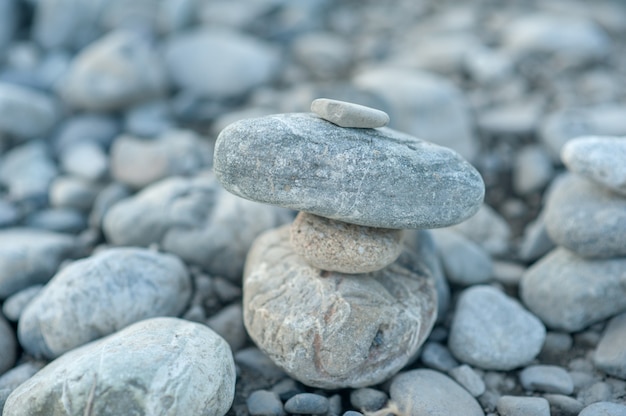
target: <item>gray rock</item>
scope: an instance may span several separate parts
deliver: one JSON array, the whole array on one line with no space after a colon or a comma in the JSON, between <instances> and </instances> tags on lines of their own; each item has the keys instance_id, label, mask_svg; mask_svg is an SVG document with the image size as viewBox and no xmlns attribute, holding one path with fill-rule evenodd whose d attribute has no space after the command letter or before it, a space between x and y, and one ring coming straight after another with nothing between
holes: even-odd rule
<instances>
[{"instance_id":1,"label":"gray rock","mask_svg":"<svg viewBox=\"0 0 626 416\"><path fill-rule=\"evenodd\" d=\"M313 79L326 81L346 77L353 61L353 47L349 41L344 37L329 31L315 31L313 32L305 33L295 38L291 43L291 52L295 62L301 65Z\"/></svg>"},{"instance_id":2,"label":"gray rock","mask_svg":"<svg viewBox=\"0 0 626 416\"><path fill-rule=\"evenodd\" d=\"M181 130L173 130L156 139L152 140L145 140L125 135L116 139L111 149L110 164L111 173L114 179L135 188L141 188L169 176L190 176L209 166L212 159L212 150L207 140L203 139L191 131Z\"/></svg>"},{"instance_id":3,"label":"gray rock","mask_svg":"<svg viewBox=\"0 0 626 416\"><path fill-rule=\"evenodd\" d=\"M600 341L593 355L593 359L595 367L608 374L622 379L626 379L626 351L623 346L626 345L626 313L623 313L610 320Z\"/></svg>"},{"instance_id":4,"label":"gray rock","mask_svg":"<svg viewBox=\"0 0 626 416\"><path fill-rule=\"evenodd\" d=\"M76 50L82 48L95 39L101 33L102 29L98 23L98 15L106 1L98 0L85 3L79 0L44 0L36 2L32 36L42 46L49 49L66 48Z\"/></svg>"},{"instance_id":5,"label":"gray rock","mask_svg":"<svg viewBox=\"0 0 626 416\"><path fill-rule=\"evenodd\" d=\"M37 285L33 285L21 290L10 296L5 300L2 306L2 311L5 317L14 323L18 321L23 311L30 301L40 292L44 285L39 284Z\"/></svg>"},{"instance_id":6,"label":"gray rock","mask_svg":"<svg viewBox=\"0 0 626 416\"><path fill-rule=\"evenodd\" d=\"M0 228L3 228L15 225L19 221L20 217L20 213L17 207L12 203L3 199L0 199Z\"/></svg>"},{"instance_id":7,"label":"gray rock","mask_svg":"<svg viewBox=\"0 0 626 416\"><path fill-rule=\"evenodd\" d=\"M482 84L494 84L510 78L513 72L513 62L512 58L502 51L490 49L486 47L477 47L471 53L467 53L464 57L463 62L464 69L469 74L471 78Z\"/></svg>"},{"instance_id":8,"label":"gray rock","mask_svg":"<svg viewBox=\"0 0 626 416\"><path fill-rule=\"evenodd\" d=\"M524 389L528 391L536 391L550 393L558 393L566 395L572 394L574 390L574 386L571 377L567 371L561 367L550 365L534 365L524 368L519 375L520 381Z\"/></svg>"},{"instance_id":9,"label":"gray rock","mask_svg":"<svg viewBox=\"0 0 626 416\"><path fill-rule=\"evenodd\" d=\"M70 148L62 154L60 161L62 169L69 174L79 177L88 181L96 181L103 178L108 173L108 157L101 147L94 143L82 143Z\"/></svg>"},{"instance_id":10,"label":"gray rock","mask_svg":"<svg viewBox=\"0 0 626 416\"><path fill-rule=\"evenodd\" d=\"M545 218L547 230L552 240L557 244L570 250L583 257L596 258L607 258L621 256L626 256L626 199L619 196L578 175L568 174L554 184L547 198Z\"/></svg>"},{"instance_id":11,"label":"gray rock","mask_svg":"<svg viewBox=\"0 0 626 416\"><path fill-rule=\"evenodd\" d=\"M553 249L555 245L548 233L545 221L545 208L534 221L526 225L518 253L521 259L528 262L533 261L543 256Z\"/></svg>"},{"instance_id":12,"label":"gray rock","mask_svg":"<svg viewBox=\"0 0 626 416\"><path fill-rule=\"evenodd\" d=\"M153 137L163 135L168 131L174 129L175 123L172 117L172 111L170 107L170 103L164 100L159 100L140 104L126 111L124 115L124 123L125 131L132 136L147 137Z\"/></svg>"},{"instance_id":13,"label":"gray rock","mask_svg":"<svg viewBox=\"0 0 626 416\"><path fill-rule=\"evenodd\" d=\"M479 152L479 144L472 131L470 115L461 91L448 80L437 75L412 69L382 68L366 71L356 76L353 82L362 90L379 95L388 103L389 108L382 108L390 114L390 127L455 150L463 157L471 162Z\"/></svg>"},{"instance_id":14,"label":"gray rock","mask_svg":"<svg viewBox=\"0 0 626 416\"><path fill-rule=\"evenodd\" d=\"M363 416L363 414L359 412L350 410L351 411L348 411L344 412L342 416Z\"/></svg>"},{"instance_id":15,"label":"gray rock","mask_svg":"<svg viewBox=\"0 0 626 416\"><path fill-rule=\"evenodd\" d=\"M173 318L155 318L136 323L110 336L75 349L55 360L15 390L5 404L4 412L7 416L27 414L37 416L56 414L82 414L85 409L91 409L92 414L107 415L132 414L154 414L166 409L173 414L188 414L214 416L224 416L233 402L235 383L235 368L232 355L226 343L206 326Z\"/></svg>"},{"instance_id":16,"label":"gray rock","mask_svg":"<svg viewBox=\"0 0 626 416\"><path fill-rule=\"evenodd\" d=\"M283 416L286 414L283 408L283 404L276 393L265 390L258 390L251 393L246 400L248 413L252 416Z\"/></svg>"},{"instance_id":17,"label":"gray rock","mask_svg":"<svg viewBox=\"0 0 626 416\"><path fill-rule=\"evenodd\" d=\"M255 377L262 377L275 383L276 381L284 379L286 375L283 370L277 366L264 354L257 347L249 347L239 351L235 355L235 361L238 366L244 368L245 370L253 373Z\"/></svg>"},{"instance_id":18,"label":"gray rock","mask_svg":"<svg viewBox=\"0 0 626 416\"><path fill-rule=\"evenodd\" d=\"M0 0L0 57L4 56L4 51L11 42L15 33L18 28L18 26L20 15L18 6L19 2L15 0Z\"/></svg>"},{"instance_id":19,"label":"gray rock","mask_svg":"<svg viewBox=\"0 0 626 416\"><path fill-rule=\"evenodd\" d=\"M301 393L294 396L285 402L284 409L288 412L294 414L323 415L327 413L329 409L329 403L327 398L318 394L306 393Z\"/></svg>"},{"instance_id":20,"label":"gray rock","mask_svg":"<svg viewBox=\"0 0 626 416\"><path fill-rule=\"evenodd\" d=\"M413 415L423 414L434 415L451 415L484 416L483 410L476 400L464 389L447 376L432 370L420 369L402 373L394 377L390 386L390 396L392 401L396 403L402 414Z\"/></svg>"},{"instance_id":21,"label":"gray rock","mask_svg":"<svg viewBox=\"0 0 626 416\"><path fill-rule=\"evenodd\" d=\"M382 269L395 261L404 249L402 230L368 227L333 220L300 211L290 228L290 240L293 250L305 260L310 266L324 270L353 274L373 272Z\"/></svg>"},{"instance_id":22,"label":"gray rock","mask_svg":"<svg viewBox=\"0 0 626 416\"><path fill-rule=\"evenodd\" d=\"M163 53L167 69L176 86L190 91L195 95L218 99L240 96L253 88L269 82L276 76L279 68L279 53L274 47L259 40L238 32L222 29L196 29L191 31L181 32L172 37L166 42Z\"/></svg>"},{"instance_id":23,"label":"gray rock","mask_svg":"<svg viewBox=\"0 0 626 416\"><path fill-rule=\"evenodd\" d=\"M248 199L299 210L329 218L365 226L389 228L430 228L446 226L462 221L477 212L484 195L484 185L478 172L455 152L389 129L349 129L341 128L309 114L295 113L245 120L232 124L221 132L216 144L214 167L217 176L227 190Z\"/></svg>"},{"instance_id":24,"label":"gray rock","mask_svg":"<svg viewBox=\"0 0 626 416\"><path fill-rule=\"evenodd\" d=\"M322 271L309 266L293 252L289 243L289 226L266 232L257 239L248 254L244 276L244 322L250 336L271 359L293 377L307 385L325 388L360 387L376 384L392 376L410 360L431 330L436 316L436 298L434 285L425 268L418 259L406 253L393 264L378 272L359 275L349 275Z\"/></svg>"},{"instance_id":25,"label":"gray rock","mask_svg":"<svg viewBox=\"0 0 626 416\"><path fill-rule=\"evenodd\" d=\"M58 208L70 208L86 212L90 210L100 190L98 186L94 186L94 184L79 177L71 176L59 176L51 183L49 191L49 201L51 206Z\"/></svg>"},{"instance_id":26,"label":"gray rock","mask_svg":"<svg viewBox=\"0 0 626 416\"><path fill-rule=\"evenodd\" d=\"M118 202L130 196L132 191L126 186L116 182L112 182L102 189L94 201L91 212L89 216L89 226L95 229L100 229L102 224L103 219L108 210Z\"/></svg>"},{"instance_id":27,"label":"gray rock","mask_svg":"<svg viewBox=\"0 0 626 416\"><path fill-rule=\"evenodd\" d=\"M302 385L296 381L288 377L286 377L272 387L272 392L277 393L281 400L285 401L297 394L304 392Z\"/></svg>"},{"instance_id":28,"label":"gray rock","mask_svg":"<svg viewBox=\"0 0 626 416\"><path fill-rule=\"evenodd\" d=\"M386 405L389 398L387 394L383 391L371 388L362 388L351 391L350 395L350 404L355 408L365 412L373 412L381 409Z\"/></svg>"},{"instance_id":29,"label":"gray rock","mask_svg":"<svg viewBox=\"0 0 626 416\"><path fill-rule=\"evenodd\" d=\"M420 358L423 364L427 367L443 372L451 370L459 365L458 361L452 356L448 348L440 343L433 341L427 341L423 346L421 351Z\"/></svg>"},{"instance_id":30,"label":"gray rock","mask_svg":"<svg viewBox=\"0 0 626 416\"><path fill-rule=\"evenodd\" d=\"M5 298L23 289L35 284L46 283L57 271L62 261L75 256L79 254L79 245L76 239L72 236L40 230L21 228L0 229L0 298Z\"/></svg>"},{"instance_id":31,"label":"gray rock","mask_svg":"<svg viewBox=\"0 0 626 416\"><path fill-rule=\"evenodd\" d=\"M21 317L18 326L18 337L23 348L35 356L54 358L72 349L91 341L110 334L138 321L158 316L176 316L182 313L191 295L191 281L184 265L177 257L137 248L121 248L105 250L91 257L74 262L57 273L37 296L28 304Z\"/></svg>"},{"instance_id":32,"label":"gray rock","mask_svg":"<svg viewBox=\"0 0 626 416\"><path fill-rule=\"evenodd\" d=\"M538 416L550 416L550 408L549 403L545 398L537 397L502 396L498 401L497 410L501 416L525 416L529 415Z\"/></svg>"},{"instance_id":33,"label":"gray rock","mask_svg":"<svg viewBox=\"0 0 626 416\"><path fill-rule=\"evenodd\" d=\"M571 397L559 394L545 394L544 397L549 402L550 406L550 414L553 416L576 416L580 413L584 406L581 402Z\"/></svg>"},{"instance_id":34,"label":"gray rock","mask_svg":"<svg viewBox=\"0 0 626 416\"><path fill-rule=\"evenodd\" d=\"M493 265L491 258L487 252L479 245L475 243L460 233L450 229L432 230L432 232L447 279L454 284L466 286L489 282L492 279Z\"/></svg>"},{"instance_id":35,"label":"gray rock","mask_svg":"<svg viewBox=\"0 0 626 416\"><path fill-rule=\"evenodd\" d=\"M44 367L45 363L41 361L30 361L17 366L6 372L0 377L0 390L7 389L13 390L26 381Z\"/></svg>"},{"instance_id":36,"label":"gray rock","mask_svg":"<svg viewBox=\"0 0 626 416\"><path fill-rule=\"evenodd\" d=\"M516 193L520 195L528 195L541 190L549 183L554 174L554 169L552 163L552 159L543 147L539 145L529 145L522 148L520 152L516 154L513 169L513 188Z\"/></svg>"},{"instance_id":37,"label":"gray rock","mask_svg":"<svg viewBox=\"0 0 626 416\"><path fill-rule=\"evenodd\" d=\"M590 405L584 408L579 414L579 416L626 416L626 405L616 403L608 402L598 402Z\"/></svg>"},{"instance_id":38,"label":"gray rock","mask_svg":"<svg viewBox=\"0 0 626 416\"><path fill-rule=\"evenodd\" d=\"M141 101L162 95L166 88L166 77L160 57L147 41L137 34L130 31L120 30L111 32L94 42L84 49L74 58L68 71L58 86L59 94L69 104L80 109L99 111L116 110L124 108Z\"/></svg>"},{"instance_id":39,"label":"gray rock","mask_svg":"<svg viewBox=\"0 0 626 416\"><path fill-rule=\"evenodd\" d=\"M25 223L28 227L63 233L75 234L87 228L87 218L85 214L70 208L52 208L35 212L26 219Z\"/></svg>"},{"instance_id":40,"label":"gray rock","mask_svg":"<svg viewBox=\"0 0 626 416\"><path fill-rule=\"evenodd\" d=\"M497 260L493 262L493 268L492 272L494 281L495 281L507 286L512 286L514 287L518 285L521 278L526 269L526 267L515 262L508 261L504 260Z\"/></svg>"},{"instance_id":41,"label":"gray rock","mask_svg":"<svg viewBox=\"0 0 626 416\"><path fill-rule=\"evenodd\" d=\"M558 362L562 360L571 349L573 346L573 339L570 333L549 331L546 334L546 338L539 356L541 362Z\"/></svg>"},{"instance_id":42,"label":"gray rock","mask_svg":"<svg viewBox=\"0 0 626 416\"><path fill-rule=\"evenodd\" d=\"M133 197L119 202L108 210L104 219L103 230L108 240L117 245L132 245L147 246L158 242L164 250L174 253L187 261L201 265L210 274L223 276L235 282L241 282L241 275L246 254L255 237L263 231L284 223L290 218L284 210L244 200L224 191L211 175L203 175L192 179L172 178L165 179L148 187Z\"/></svg>"},{"instance_id":43,"label":"gray rock","mask_svg":"<svg viewBox=\"0 0 626 416\"><path fill-rule=\"evenodd\" d=\"M226 340L233 352L240 350L247 343L247 334L243 322L243 313L241 303L234 303L223 308L216 314L210 317L205 323L219 335Z\"/></svg>"},{"instance_id":44,"label":"gray rock","mask_svg":"<svg viewBox=\"0 0 626 416\"><path fill-rule=\"evenodd\" d=\"M93 144L105 150L109 148L114 139L120 133L121 129L118 121L112 117L101 114L93 114L88 113L77 115L67 119L61 124L54 138L54 148L57 155L62 160L67 153L83 144Z\"/></svg>"},{"instance_id":45,"label":"gray rock","mask_svg":"<svg viewBox=\"0 0 626 416\"><path fill-rule=\"evenodd\" d=\"M612 391L611 387L607 382L599 381L587 386L586 386L578 392L577 398L581 401L586 405L598 402L605 401L609 401L612 395Z\"/></svg>"},{"instance_id":46,"label":"gray rock","mask_svg":"<svg viewBox=\"0 0 626 416\"><path fill-rule=\"evenodd\" d=\"M323 119L341 127L354 128L374 128L383 127L389 123L389 117L385 112L361 105L332 99L321 98L314 100L311 104L311 111Z\"/></svg>"},{"instance_id":47,"label":"gray rock","mask_svg":"<svg viewBox=\"0 0 626 416\"><path fill-rule=\"evenodd\" d=\"M602 259L591 260L582 258L563 248L557 248L529 268L523 277L520 286L520 296L526 306L542 320L550 328L572 332L580 331L588 326L626 310L626 258Z\"/></svg>"},{"instance_id":48,"label":"gray rock","mask_svg":"<svg viewBox=\"0 0 626 416\"><path fill-rule=\"evenodd\" d=\"M16 335L13 329L6 320L3 315L0 314L0 374L4 373L11 368L12 368L15 363L17 356L17 348L18 348Z\"/></svg>"},{"instance_id":49,"label":"gray rock","mask_svg":"<svg viewBox=\"0 0 626 416\"><path fill-rule=\"evenodd\" d=\"M593 136L577 138L566 143L562 150L561 157L563 162L570 171L584 176L594 182L606 187L611 190L626 196L626 167L623 162L626 158L626 137L598 137Z\"/></svg>"},{"instance_id":50,"label":"gray rock","mask_svg":"<svg viewBox=\"0 0 626 416\"><path fill-rule=\"evenodd\" d=\"M539 123L542 112L542 100L532 100L516 101L510 104L500 104L492 108L481 111L477 120L479 129L485 134L493 137L513 139L522 136L533 135Z\"/></svg>"},{"instance_id":51,"label":"gray rock","mask_svg":"<svg viewBox=\"0 0 626 416\"><path fill-rule=\"evenodd\" d=\"M449 375L458 383L463 387L474 397L481 396L486 390L485 384L479 375L469 365L464 364L454 368L449 371Z\"/></svg>"},{"instance_id":52,"label":"gray rock","mask_svg":"<svg viewBox=\"0 0 626 416\"><path fill-rule=\"evenodd\" d=\"M463 291L458 301L451 327L448 343L449 348L456 358L463 362L483 369L504 370L510 370L529 363L540 351L545 339L545 329L542 323L533 315L527 311L516 301L495 288L487 286L474 286Z\"/></svg>"},{"instance_id":53,"label":"gray rock","mask_svg":"<svg viewBox=\"0 0 626 416\"><path fill-rule=\"evenodd\" d=\"M482 204L476 214L472 216L465 221L451 227L454 230L459 232L484 248L489 253L493 255L502 255L508 250L511 237L511 231L510 227L504 218L498 214L495 210L486 204Z\"/></svg>"},{"instance_id":54,"label":"gray rock","mask_svg":"<svg viewBox=\"0 0 626 416\"><path fill-rule=\"evenodd\" d=\"M0 133L7 134L22 139L32 139L49 133L52 128L59 121L60 115L59 103L49 96L34 89L3 82L0 82Z\"/></svg>"}]
</instances>

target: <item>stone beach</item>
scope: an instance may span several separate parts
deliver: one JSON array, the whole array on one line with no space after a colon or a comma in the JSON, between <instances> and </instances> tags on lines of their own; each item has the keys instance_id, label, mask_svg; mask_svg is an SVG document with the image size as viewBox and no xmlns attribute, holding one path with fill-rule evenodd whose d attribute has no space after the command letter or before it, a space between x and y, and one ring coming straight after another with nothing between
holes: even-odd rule
<instances>
[{"instance_id":1,"label":"stone beach","mask_svg":"<svg viewBox=\"0 0 626 416\"><path fill-rule=\"evenodd\" d=\"M0 413L4 415L169 415L262 416L266 415L377 416L462 415L626 416L626 4L620 0L472 1L464 2L410 1L163 0L143 1L0 0Z\"/></svg>"}]
</instances>

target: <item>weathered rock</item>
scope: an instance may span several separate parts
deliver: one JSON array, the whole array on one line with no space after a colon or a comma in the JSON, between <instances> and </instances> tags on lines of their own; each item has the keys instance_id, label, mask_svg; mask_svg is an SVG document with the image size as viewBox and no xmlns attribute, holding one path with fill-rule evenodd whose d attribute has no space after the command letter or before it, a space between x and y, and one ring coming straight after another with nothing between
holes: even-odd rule
<instances>
[{"instance_id":1,"label":"weathered rock","mask_svg":"<svg viewBox=\"0 0 626 416\"><path fill-rule=\"evenodd\" d=\"M318 115L323 119L331 122L341 127L354 128L371 128L384 127L389 121L389 117L385 112L368 107L352 103L341 101L321 98L314 100L311 104L311 111Z\"/></svg>"},{"instance_id":2,"label":"weathered rock","mask_svg":"<svg viewBox=\"0 0 626 416\"><path fill-rule=\"evenodd\" d=\"M597 368L608 374L622 379L626 379L626 350L623 348L626 343L626 313L623 313L610 320L600 341L593 356L594 363Z\"/></svg>"},{"instance_id":3,"label":"weathered rock","mask_svg":"<svg viewBox=\"0 0 626 416\"><path fill-rule=\"evenodd\" d=\"M53 98L37 90L9 83L0 82L0 133L8 134L23 139L31 139L48 133L53 126L58 122L61 113L58 103Z\"/></svg>"},{"instance_id":4,"label":"weathered rock","mask_svg":"<svg viewBox=\"0 0 626 416\"><path fill-rule=\"evenodd\" d=\"M371 272L379 270L394 262L403 250L403 234L402 230L367 227L332 220L307 213L300 212L294 221L290 230L290 240L293 250L304 259L309 265L323 270L354 274Z\"/></svg>"},{"instance_id":5,"label":"weathered rock","mask_svg":"<svg viewBox=\"0 0 626 416\"><path fill-rule=\"evenodd\" d=\"M325 388L360 387L376 384L392 376L409 361L430 332L436 316L436 296L433 282L419 260L405 253L393 264L380 271L368 274L350 275L323 271L310 266L294 253L289 242L289 225L265 233L256 240L249 253L244 274L244 322L251 337L271 359L293 377L307 385Z\"/></svg>"},{"instance_id":6,"label":"weathered rock","mask_svg":"<svg viewBox=\"0 0 626 416\"><path fill-rule=\"evenodd\" d=\"M453 151L386 128L376 129L351 129L341 128L309 114L295 113L244 120L232 124L221 132L216 144L214 167L217 176L227 190L248 199L299 210L329 218L365 226L389 228L434 228L455 224L473 215L479 208L484 195L484 185L481 177L473 167Z\"/></svg>"},{"instance_id":7,"label":"weathered rock","mask_svg":"<svg viewBox=\"0 0 626 416\"><path fill-rule=\"evenodd\" d=\"M552 187L547 199L545 211L545 219L547 230L552 240L560 246L567 248L584 257L597 258L607 258L619 256L626 256L626 199L619 196L578 175L568 173L558 180Z\"/></svg>"},{"instance_id":8,"label":"weathered rock","mask_svg":"<svg viewBox=\"0 0 626 416\"><path fill-rule=\"evenodd\" d=\"M167 410L167 414L188 414L212 416L224 416L233 402L236 375L232 355L226 342L204 325L172 318L153 318L136 323L110 336L75 349L55 360L16 389L7 400L3 411L7 416L27 414L37 416L56 414L84 414L87 408L92 414L105 415L136 414L160 414Z\"/></svg>"},{"instance_id":9,"label":"weathered rock","mask_svg":"<svg viewBox=\"0 0 626 416\"><path fill-rule=\"evenodd\" d=\"M522 278L520 286L520 296L526 306L534 313L549 327L570 332L574 332L621 312L626 309L626 258L602 259L591 260L582 258L563 248L557 248L529 268Z\"/></svg>"},{"instance_id":10,"label":"weathered rock","mask_svg":"<svg viewBox=\"0 0 626 416\"><path fill-rule=\"evenodd\" d=\"M72 349L91 341L110 334L138 321L158 316L176 316L183 312L191 295L191 281L183 263L177 257L137 248L117 248L103 251L91 257L74 262L56 274L42 290L27 306L20 318L18 325L18 337L23 348L33 355L54 358Z\"/></svg>"}]
</instances>

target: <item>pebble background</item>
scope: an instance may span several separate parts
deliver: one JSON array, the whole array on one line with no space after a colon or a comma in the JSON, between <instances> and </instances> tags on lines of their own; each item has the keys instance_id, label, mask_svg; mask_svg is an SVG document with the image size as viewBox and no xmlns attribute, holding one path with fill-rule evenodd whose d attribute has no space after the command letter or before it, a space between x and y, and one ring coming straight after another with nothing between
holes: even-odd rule
<instances>
[{"instance_id":1,"label":"pebble background","mask_svg":"<svg viewBox=\"0 0 626 416\"><path fill-rule=\"evenodd\" d=\"M241 416L303 414L335 416L445 414L486 415L626 415L626 5L622 0L472 1L356 0L136 0L0 0L0 403L6 415L23 414L27 402L32 414L45 414L67 393L73 405L57 409L64 414L121 414L139 411ZM391 128L455 150L477 168L486 186L485 204L466 222L432 232L407 230L404 243L416 249L435 282L439 313L433 330L399 375L381 384L338 390L308 387L288 376L254 345L243 326L242 276L246 254L259 234L293 221L295 212L243 200L225 191L211 173L216 136L232 121L278 113L309 112L312 100L323 97L357 103L387 112ZM465 212L461 206L446 206L447 212ZM136 377L125 378L125 370L136 368Z\"/></svg>"}]
</instances>

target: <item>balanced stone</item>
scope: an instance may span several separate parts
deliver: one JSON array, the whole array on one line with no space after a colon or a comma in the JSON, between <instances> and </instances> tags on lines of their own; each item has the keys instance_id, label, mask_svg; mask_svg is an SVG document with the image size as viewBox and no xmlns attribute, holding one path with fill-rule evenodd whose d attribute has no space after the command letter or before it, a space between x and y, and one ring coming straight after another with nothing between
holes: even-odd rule
<instances>
[{"instance_id":1,"label":"balanced stone","mask_svg":"<svg viewBox=\"0 0 626 416\"><path fill-rule=\"evenodd\" d=\"M153 318L136 323L112 335L68 352L48 365L19 387L9 396L4 408L4 414L10 416L26 414L36 416L55 414L92 414L96 415L146 414L184 414L210 416L224 416L232 404L234 396L236 372L232 354L226 342L204 325L173 318Z\"/></svg>"},{"instance_id":2,"label":"balanced stone","mask_svg":"<svg viewBox=\"0 0 626 416\"><path fill-rule=\"evenodd\" d=\"M403 234L402 230L366 227L333 220L307 213L301 212L292 223L291 230L291 243L294 251L306 260L311 266L324 270L345 273L367 273L382 269L396 260L403 250Z\"/></svg>"},{"instance_id":3,"label":"balanced stone","mask_svg":"<svg viewBox=\"0 0 626 416\"><path fill-rule=\"evenodd\" d=\"M289 225L262 234L254 243L249 253L244 274L244 322L251 338L274 362L294 378L307 385L330 389L367 386L377 384L390 377L406 365L429 334L436 317L436 294L433 282L418 259L406 252L394 263L379 271L368 274L350 275L320 270L309 265L294 252L289 241Z\"/></svg>"},{"instance_id":4,"label":"balanced stone","mask_svg":"<svg viewBox=\"0 0 626 416\"><path fill-rule=\"evenodd\" d=\"M613 191L626 196L626 137L600 137L590 136L577 138L566 143L562 150L561 155L563 162L571 172L577 173Z\"/></svg>"},{"instance_id":5,"label":"balanced stone","mask_svg":"<svg viewBox=\"0 0 626 416\"><path fill-rule=\"evenodd\" d=\"M341 127L352 128L371 128L384 127L389 121L389 117L385 112L361 105L356 104L343 101L321 98L313 101L311 105L311 111L318 115L323 119L328 121Z\"/></svg>"},{"instance_id":6,"label":"balanced stone","mask_svg":"<svg viewBox=\"0 0 626 416\"><path fill-rule=\"evenodd\" d=\"M470 164L453 151L387 128L375 129L344 129L310 114L294 113L276 115L239 121L230 125L221 132L216 143L214 167L216 175L227 190L244 198L303 211L329 218L365 226L402 229L443 227L461 222L476 213L484 197L484 184L480 175Z\"/></svg>"}]
</instances>

